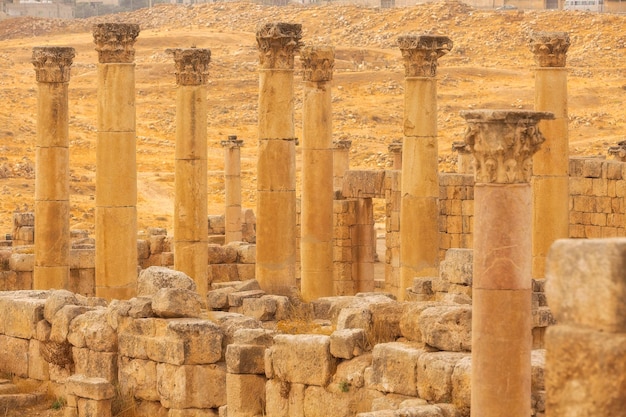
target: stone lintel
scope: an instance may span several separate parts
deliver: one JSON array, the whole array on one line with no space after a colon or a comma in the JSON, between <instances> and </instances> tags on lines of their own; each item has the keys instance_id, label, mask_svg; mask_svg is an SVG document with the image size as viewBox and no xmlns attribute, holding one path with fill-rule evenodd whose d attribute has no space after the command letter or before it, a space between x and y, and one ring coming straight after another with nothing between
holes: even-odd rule
<instances>
[{"instance_id":1,"label":"stone lintel","mask_svg":"<svg viewBox=\"0 0 626 417\"><path fill-rule=\"evenodd\" d=\"M211 55L210 49L196 48L185 48L167 49L166 53L173 55L175 63L175 69L176 81L178 85L201 85L206 84L209 71L208 71Z\"/></svg>"},{"instance_id":2,"label":"stone lintel","mask_svg":"<svg viewBox=\"0 0 626 417\"><path fill-rule=\"evenodd\" d=\"M65 83L69 82L70 76L70 70L75 54L75 49L71 47L33 47L32 62L35 68L37 82L50 83Z\"/></svg>"},{"instance_id":3,"label":"stone lintel","mask_svg":"<svg viewBox=\"0 0 626 417\"><path fill-rule=\"evenodd\" d=\"M405 77L436 77L437 63L438 58L449 52L453 48L453 43L449 38L445 36L426 34L409 34L398 37L398 44L404 60L405 72Z\"/></svg>"},{"instance_id":4,"label":"stone lintel","mask_svg":"<svg viewBox=\"0 0 626 417\"><path fill-rule=\"evenodd\" d=\"M481 183L511 184L516 183L529 183L532 173L532 155L539 150L540 144L546 140L539 130L537 125L540 120L554 119L553 113L518 110L472 110L461 112L461 116L465 119L468 125L465 132L465 141L470 147L475 158L476 182Z\"/></svg>"},{"instance_id":5,"label":"stone lintel","mask_svg":"<svg viewBox=\"0 0 626 417\"><path fill-rule=\"evenodd\" d=\"M333 149L340 150L348 150L351 148L352 142L351 140L334 140L333 143Z\"/></svg>"},{"instance_id":6,"label":"stone lintel","mask_svg":"<svg viewBox=\"0 0 626 417\"><path fill-rule=\"evenodd\" d=\"M332 80L334 65L334 48L330 46L306 46L300 50L300 55L304 70L303 73L303 80L305 81L320 82Z\"/></svg>"},{"instance_id":7,"label":"stone lintel","mask_svg":"<svg viewBox=\"0 0 626 417\"><path fill-rule=\"evenodd\" d=\"M294 66L294 56L301 46L302 29L301 24L280 23L268 23L260 25L257 30L256 37L259 51L260 67L264 69L293 70Z\"/></svg>"},{"instance_id":8,"label":"stone lintel","mask_svg":"<svg viewBox=\"0 0 626 417\"><path fill-rule=\"evenodd\" d=\"M452 151L456 151L460 154L471 154L471 149L469 145L464 141L454 141L452 144Z\"/></svg>"},{"instance_id":9,"label":"stone lintel","mask_svg":"<svg viewBox=\"0 0 626 417\"><path fill-rule=\"evenodd\" d=\"M135 55L134 44L139 33L140 29L138 24L118 23L102 23L94 25L93 30L94 41L99 59L99 63L133 63Z\"/></svg>"},{"instance_id":10,"label":"stone lintel","mask_svg":"<svg viewBox=\"0 0 626 417\"><path fill-rule=\"evenodd\" d=\"M536 64L540 67L565 67L566 63L566 54L570 45L570 40L569 33L565 32L549 32L540 31L531 33L529 41L529 48L533 53Z\"/></svg>"}]
</instances>

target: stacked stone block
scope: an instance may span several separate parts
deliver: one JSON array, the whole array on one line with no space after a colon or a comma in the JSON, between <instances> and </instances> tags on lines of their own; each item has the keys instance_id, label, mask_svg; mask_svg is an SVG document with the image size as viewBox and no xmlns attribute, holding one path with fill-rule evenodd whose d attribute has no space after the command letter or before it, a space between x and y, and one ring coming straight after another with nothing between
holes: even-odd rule
<instances>
[{"instance_id":1,"label":"stacked stone block","mask_svg":"<svg viewBox=\"0 0 626 417\"><path fill-rule=\"evenodd\" d=\"M34 242L34 237L35 215L33 212L13 213L13 229L11 234L12 246L32 245Z\"/></svg>"},{"instance_id":2,"label":"stacked stone block","mask_svg":"<svg viewBox=\"0 0 626 417\"><path fill-rule=\"evenodd\" d=\"M385 255L385 290L390 292L396 294L400 287L400 213L401 201L400 178L400 171L386 171L385 176L384 190L385 194L385 229L386 233L385 238L385 244L386 248Z\"/></svg>"},{"instance_id":3,"label":"stacked stone block","mask_svg":"<svg viewBox=\"0 0 626 417\"><path fill-rule=\"evenodd\" d=\"M334 226L333 231L333 269L334 295L350 295L355 294L357 288L354 281L352 265L354 260L353 253L353 235L352 230L356 222L356 200L334 200L333 205L333 222Z\"/></svg>"},{"instance_id":4,"label":"stacked stone block","mask_svg":"<svg viewBox=\"0 0 626 417\"><path fill-rule=\"evenodd\" d=\"M65 417L112 417L112 400L115 395L114 386L102 378L89 378L82 375L79 374L69 377L66 383L66 398Z\"/></svg>"},{"instance_id":5,"label":"stacked stone block","mask_svg":"<svg viewBox=\"0 0 626 417\"><path fill-rule=\"evenodd\" d=\"M458 174L439 174L439 181L440 185L439 192L439 221L440 243L439 255L442 260L447 250L451 248L472 248L473 234L474 202L474 179L472 175Z\"/></svg>"}]
</instances>

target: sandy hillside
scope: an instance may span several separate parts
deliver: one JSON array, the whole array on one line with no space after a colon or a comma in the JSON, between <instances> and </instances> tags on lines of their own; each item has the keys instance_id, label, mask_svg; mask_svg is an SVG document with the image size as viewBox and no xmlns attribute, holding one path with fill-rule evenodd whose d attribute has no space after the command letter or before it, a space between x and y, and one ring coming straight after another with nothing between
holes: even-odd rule
<instances>
[{"instance_id":1,"label":"sandy hillside","mask_svg":"<svg viewBox=\"0 0 626 417\"><path fill-rule=\"evenodd\" d=\"M431 32L447 35L455 42L452 52L439 60L439 133L442 170L455 170L450 142L461 139L465 125L458 111L470 108L532 108L534 99L533 58L526 44L530 30L562 30L571 33L572 45L568 54L570 105L570 150L572 154L606 154L607 146L623 139L625 124L623 104L626 93L626 16L560 11L506 12L476 10L456 1L391 10L380 10L337 5L270 7L247 3L218 3L192 6L164 5L131 13L68 21L28 18L0 20L0 214L0 233L11 232L12 211L33 207L36 121L36 83L30 58L33 46L48 45L74 46L77 52L70 81L70 112L72 228L93 228L94 199L96 99L96 56L90 28L94 23L109 21L140 23L142 31L136 44L137 148L139 196L138 209L139 227L160 226L172 230L175 117L175 90L173 59L164 52L166 48L196 46L212 50L209 90L209 213L222 213L223 198L223 150L218 142L235 133L243 140L243 200L246 207L255 206L256 123L258 82L255 31L258 22L279 21L302 23L305 43L332 43L336 48L337 64L333 83L334 137L352 139L352 167L375 169L390 165L386 145L402 135L403 91L403 66L395 41L398 35L408 32ZM300 133L302 82L296 82L296 131Z\"/></svg>"}]
</instances>

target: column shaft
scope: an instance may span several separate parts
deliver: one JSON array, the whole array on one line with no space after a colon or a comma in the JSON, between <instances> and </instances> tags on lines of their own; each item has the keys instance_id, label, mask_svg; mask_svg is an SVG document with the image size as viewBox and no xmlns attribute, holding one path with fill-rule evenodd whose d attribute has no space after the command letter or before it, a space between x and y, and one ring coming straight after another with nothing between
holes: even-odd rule
<instances>
[{"instance_id":1,"label":"column shaft","mask_svg":"<svg viewBox=\"0 0 626 417\"><path fill-rule=\"evenodd\" d=\"M241 165L240 148L242 141L235 141L239 143L230 145L230 141L226 141L221 143L225 148L225 206L225 243L242 240L242 217L241 212L242 208L241 185ZM228 146L224 145L225 142L229 142Z\"/></svg>"}]
</instances>

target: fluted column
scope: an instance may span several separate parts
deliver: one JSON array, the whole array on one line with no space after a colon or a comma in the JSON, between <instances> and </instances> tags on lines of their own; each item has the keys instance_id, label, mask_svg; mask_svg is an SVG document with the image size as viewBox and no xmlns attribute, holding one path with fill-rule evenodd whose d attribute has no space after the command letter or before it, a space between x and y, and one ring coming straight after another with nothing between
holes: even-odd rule
<instances>
[{"instance_id":1,"label":"fluted column","mask_svg":"<svg viewBox=\"0 0 626 417\"><path fill-rule=\"evenodd\" d=\"M473 163L473 158L471 150L469 146L463 141L456 141L452 143L452 150L457 152L457 172L460 174L474 174Z\"/></svg>"},{"instance_id":2,"label":"fluted column","mask_svg":"<svg viewBox=\"0 0 626 417\"><path fill-rule=\"evenodd\" d=\"M99 59L98 68L98 108L96 161L96 295L108 299L128 299L134 295L137 275L137 216L136 212L137 194L135 115L134 43L139 33L139 24L103 23L94 26L93 34Z\"/></svg>"},{"instance_id":3,"label":"fluted column","mask_svg":"<svg viewBox=\"0 0 626 417\"><path fill-rule=\"evenodd\" d=\"M300 251L301 255L301 290L304 300L309 301L322 297L333 295L333 166L331 84L334 64L334 48L326 46L314 46L301 49L301 57L304 70L303 74L304 82L302 155L301 235Z\"/></svg>"},{"instance_id":4,"label":"fluted column","mask_svg":"<svg viewBox=\"0 0 626 417\"><path fill-rule=\"evenodd\" d=\"M388 150L392 157L393 162L392 167L393 170L402 170L402 141L400 140L398 141L394 141L388 145Z\"/></svg>"},{"instance_id":5,"label":"fluted column","mask_svg":"<svg viewBox=\"0 0 626 417\"><path fill-rule=\"evenodd\" d=\"M263 290L273 294L291 294L296 287L296 205L295 182L295 152L293 80L294 76L294 54L300 48L301 25L285 23L268 23L260 26L256 35L259 52L260 65L259 74L259 136L257 174L257 183L256 278Z\"/></svg>"},{"instance_id":6,"label":"fluted column","mask_svg":"<svg viewBox=\"0 0 626 417\"><path fill-rule=\"evenodd\" d=\"M34 47L32 57L32 62L35 68L38 87L35 200L35 260L33 282L33 289L70 289L69 277L70 269L70 230L69 177L68 85L70 78L70 69L75 53L74 47Z\"/></svg>"},{"instance_id":7,"label":"fluted column","mask_svg":"<svg viewBox=\"0 0 626 417\"><path fill-rule=\"evenodd\" d=\"M342 140L337 140L333 141L333 188L335 192L341 192L343 185L343 179L345 172L349 170L350 155L349 154L352 143L351 140L344 139Z\"/></svg>"},{"instance_id":8,"label":"fluted column","mask_svg":"<svg viewBox=\"0 0 626 417\"><path fill-rule=\"evenodd\" d=\"M236 136L232 135L225 141L220 141L225 151L225 162L224 166L225 180L225 243L242 240L242 207L241 184L241 162L240 149L243 145L243 140L238 140Z\"/></svg>"},{"instance_id":9,"label":"fluted column","mask_svg":"<svg viewBox=\"0 0 626 417\"><path fill-rule=\"evenodd\" d=\"M173 55L176 71L177 94L175 168L174 263L175 269L186 273L195 281L198 293L204 298L208 288L208 229L207 196L207 99L206 84L211 53L209 49L190 48L167 50Z\"/></svg>"},{"instance_id":10,"label":"fluted column","mask_svg":"<svg viewBox=\"0 0 626 417\"><path fill-rule=\"evenodd\" d=\"M533 261L532 274L533 278L543 278L546 258L550 247L555 240L569 237L569 153L568 130L568 112L566 54L570 44L569 34L565 32L536 32L531 34L529 45L537 65L535 72L535 110L553 112L555 119L540 121L540 128L546 138L546 142L533 158L533 178L531 182L533 193Z\"/></svg>"},{"instance_id":11,"label":"fluted column","mask_svg":"<svg viewBox=\"0 0 626 417\"><path fill-rule=\"evenodd\" d=\"M404 300L406 288L411 287L414 277L434 276L438 275L439 235L438 219L439 215L438 202L439 191L437 129L437 83L436 79L437 59L452 49L452 42L448 37L431 35L405 35L397 39L404 61L405 71L404 132L402 162L401 189L402 196L400 220L401 250L401 283L398 295L398 300Z\"/></svg>"},{"instance_id":12,"label":"fluted column","mask_svg":"<svg viewBox=\"0 0 626 417\"><path fill-rule=\"evenodd\" d=\"M468 123L465 140L475 156L476 183L474 191L475 203L474 222L475 226L474 241L472 336L471 417L528 417L531 411L531 372L530 353L532 345L531 326L531 224L531 190L529 182L532 174L532 156L544 140L537 127L538 120L552 118L550 113L522 111L475 110L460 113Z\"/></svg>"}]
</instances>

